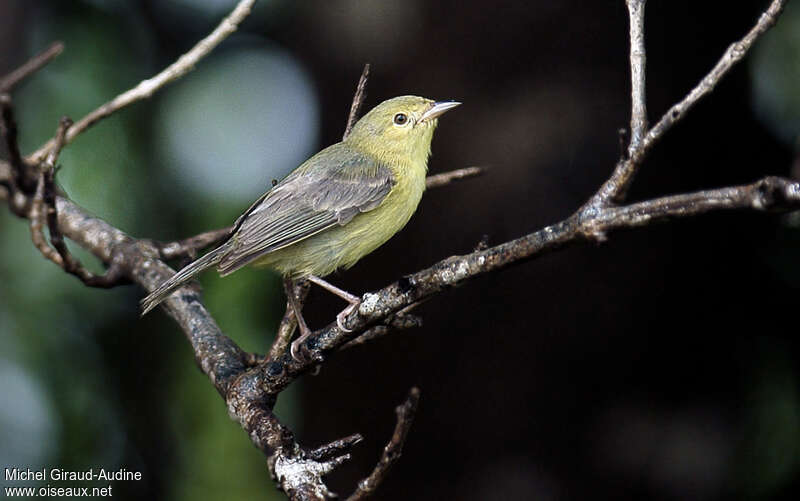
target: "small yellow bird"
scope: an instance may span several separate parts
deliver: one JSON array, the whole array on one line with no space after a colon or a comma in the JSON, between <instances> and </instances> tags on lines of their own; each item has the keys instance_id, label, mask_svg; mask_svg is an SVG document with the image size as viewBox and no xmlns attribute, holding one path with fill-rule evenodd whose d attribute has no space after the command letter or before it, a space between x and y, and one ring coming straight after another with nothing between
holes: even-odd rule
<instances>
[{"instance_id":1,"label":"small yellow bird","mask_svg":"<svg viewBox=\"0 0 800 501\"><path fill-rule=\"evenodd\" d=\"M364 115L353 127L346 139L321 151L306 161L261 197L238 218L230 235L224 243L179 271L141 301L142 315L154 308L174 290L207 268L214 266L223 277L248 264L270 267L283 274L285 289L302 335L292 345L292 355L297 358L297 348L311 333L305 322L293 293L293 280L306 279L345 299L350 305L337 316L337 324L344 330L343 320L359 305L360 299L319 278L341 268L348 268L381 245L403 228L415 211L423 193L432 138L439 116L462 103L451 101L435 101L415 96L401 96L383 102Z\"/></svg>"}]
</instances>

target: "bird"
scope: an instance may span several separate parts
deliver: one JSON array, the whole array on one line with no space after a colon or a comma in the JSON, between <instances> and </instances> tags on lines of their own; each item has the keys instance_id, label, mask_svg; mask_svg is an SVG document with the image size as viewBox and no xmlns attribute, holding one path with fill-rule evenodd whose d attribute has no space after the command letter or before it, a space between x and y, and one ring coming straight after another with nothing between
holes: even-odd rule
<instances>
[{"instance_id":1,"label":"bird","mask_svg":"<svg viewBox=\"0 0 800 501\"><path fill-rule=\"evenodd\" d=\"M321 279L339 269L347 269L380 246L405 226L417 208L423 194L433 134L440 115L462 104L456 100L437 101L417 96L408 95L389 99L377 105L357 121L345 139L322 150L304 162L255 201L236 221L228 237L217 247L183 268L157 287L141 301L142 315L148 313L176 289L206 269L214 266L223 277L247 265L270 267L282 275L288 300L300 330L300 336L291 344L291 354L298 361L300 346L311 334L294 293L294 282L305 279L344 299L350 304L336 316L339 329L348 331L343 321L360 305L360 298Z\"/></svg>"}]
</instances>

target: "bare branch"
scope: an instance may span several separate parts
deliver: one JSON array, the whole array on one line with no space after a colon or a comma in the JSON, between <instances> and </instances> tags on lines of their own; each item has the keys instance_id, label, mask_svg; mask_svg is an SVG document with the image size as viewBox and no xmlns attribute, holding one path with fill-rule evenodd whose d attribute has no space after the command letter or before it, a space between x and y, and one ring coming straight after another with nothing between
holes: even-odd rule
<instances>
[{"instance_id":1,"label":"bare branch","mask_svg":"<svg viewBox=\"0 0 800 501\"><path fill-rule=\"evenodd\" d=\"M358 82L356 91L353 98L347 122L345 131L343 135L343 139L346 139L359 117L360 110L366 95L366 86L369 78L370 64L366 63Z\"/></svg>"},{"instance_id":2,"label":"bare branch","mask_svg":"<svg viewBox=\"0 0 800 501\"><path fill-rule=\"evenodd\" d=\"M56 170L56 163L61 151L65 145L65 141L66 135L69 129L73 124L73 121L68 117L65 116L60 119L56 133L54 146L50 151L46 157L43 164L43 169Z\"/></svg>"},{"instance_id":3,"label":"bare branch","mask_svg":"<svg viewBox=\"0 0 800 501\"><path fill-rule=\"evenodd\" d=\"M767 10L760 16L758 21L742 39L731 44L714 67L686 97L678 103L672 106L668 112L650 129L645 138L639 155L643 156L672 126L683 118L687 112L702 98L712 91L726 74L740 61L741 61L758 39L775 24L785 5L788 0L773 0Z\"/></svg>"},{"instance_id":4,"label":"bare branch","mask_svg":"<svg viewBox=\"0 0 800 501\"><path fill-rule=\"evenodd\" d=\"M209 54L212 50L237 29L239 24L249 15L255 0L240 0L233 10L211 33L173 63L152 78L142 81L135 87L119 95L110 101L104 104L76 122L67 135L65 144L69 144L81 133L104 118L125 107L148 97L169 83L181 77L193 69L199 61ZM56 140L52 139L27 158L33 163L39 163L54 146Z\"/></svg>"},{"instance_id":5,"label":"bare branch","mask_svg":"<svg viewBox=\"0 0 800 501\"><path fill-rule=\"evenodd\" d=\"M416 387L412 387L405 402L396 408L397 422L391 439L385 447L381 458L371 474L359 483L355 492L348 497L347 501L356 501L364 499L372 495L385 478L389 470L400 457L408 434L417 410L420 394L420 390Z\"/></svg>"},{"instance_id":6,"label":"bare branch","mask_svg":"<svg viewBox=\"0 0 800 501\"><path fill-rule=\"evenodd\" d=\"M395 330L402 330L420 327L424 324L421 317L410 314L410 311L419 306L422 302L417 302L409 305L398 312L385 319L380 325L376 325L368 329L362 334L343 345L340 349L348 349L368 342L384 336Z\"/></svg>"},{"instance_id":7,"label":"bare branch","mask_svg":"<svg viewBox=\"0 0 800 501\"><path fill-rule=\"evenodd\" d=\"M49 245L43 231L46 215L44 200L45 184L45 179L44 175L40 175L33 198L29 215L28 215L30 222L29 227L32 241L34 245L42 254L47 259L63 268L63 260L57 251Z\"/></svg>"},{"instance_id":8,"label":"bare branch","mask_svg":"<svg viewBox=\"0 0 800 501\"><path fill-rule=\"evenodd\" d=\"M322 477L350 458L349 449L363 439L357 433L309 451L302 448L295 440L291 431L279 422L271 410L276 399L265 394L260 384L261 368L255 368L239 373L225 389L222 393L226 400L230 415L238 420L255 445L267 455L269 467L278 486L292 499L323 500L336 497L322 482Z\"/></svg>"},{"instance_id":9,"label":"bare branch","mask_svg":"<svg viewBox=\"0 0 800 501\"><path fill-rule=\"evenodd\" d=\"M28 218L30 212L31 198L17 188L12 181L15 177L16 172L7 161L0 160L0 200L6 200L12 213L22 218Z\"/></svg>"},{"instance_id":10,"label":"bare branch","mask_svg":"<svg viewBox=\"0 0 800 501\"><path fill-rule=\"evenodd\" d=\"M638 148L647 130L647 121L645 75L646 57L644 35L645 0L626 0L629 13L630 25L630 57L631 79L631 96L632 100L631 111L631 133L628 156L632 155Z\"/></svg>"},{"instance_id":11,"label":"bare branch","mask_svg":"<svg viewBox=\"0 0 800 501\"><path fill-rule=\"evenodd\" d=\"M751 209L759 211L794 210L800 207L800 182L778 177L766 177L752 184L695 192L664 197L620 207L611 208L598 217L593 224L600 226L599 231L607 231L616 229L637 227L672 218L687 217L718 210L743 209Z\"/></svg>"},{"instance_id":12,"label":"bare branch","mask_svg":"<svg viewBox=\"0 0 800 501\"><path fill-rule=\"evenodd\" d=\"M661 198L620 207L582 209L566 219L535 232L499 245L465 255L447 258L426 269L408 276L380 290L364 294L360 308L345 320L351 332L342 332L334 322L315 332L306 343L310 351L308 360L322 360L359 335L410 305L428 298L484 274L529 261L565 246L581 242L606 240L608 233L614 230L636 227L672 218L686 217L719 210L744 209L763 211L800 209L800 182L778 177L769 177L752 184ZM286 355L280 360L271 363L283 365L279 370L274 364L271 372L265 374L265 385L270 393L277 394L299 375L310 369L315 362L297 361Z\"/></svg>"},{"instance_id":13,"label":"bare branch","mask_svg":"<svg viewBox=\"0 0 800 501\"><path fill-rule=\"evenodd\" d=\"M52 225L57 226L56 220L55 199L54 191L52 187L53 183L54 166L58 155L63 147L66 132L72 123L67 117L61 120L58 127L54 147L46 160L49 176L44 172L40 173L32 203L30 218L30 230L33 243L45 257L66 270L64 257L61 252L55 249L48 244L43 231L44 220L52 220ZM49 208L46 202L52 202ZM62 247L66 248L61 240ZM58 238L60 242L60 232Z\"/></svg>"},{"instance_id":14,"label":"bare branch","mask_svg":"<svg viewBox=\"0 0 800 501\"><path fill-rule=\"evenodd\" d=\"M64 48L64 44L59 41L53 43L46 49L30 59L22 65L10 73L0 79L0 93L10 91L20 82L43 67L62 52Z\"/></svg>"},{"instance_id":15,"label":"bare branch","mask_svg":"<svg viewBox=\"0 0 800 501\"><path fill-rule=\"evenodd\" d=\"M307 456L317 461L323 461L348 452L357 444L363 441L363 437L357 433L334 441L307 452Z\"/></svg>"},{"instance_id":16,"label":"bare branch","mask_svg":"<svg viewBox=\"0 0 800 501\"><path fill-rule=\"evenodd\" d=\"M146 290L154 289L175 272L158 259L158 250L146 240L136 240L101 219L91 215L77 205L58 195L56 201L59 227L63 235L87 250L106 263L119 262L126 276ZM223 334L203 305L197 292L190 287L183 287L164 301L164 310L178 325L185 334L193 349L198 364L221 394L225 395L236 376L245 370L248 357L233 341Z\"/></svg>"},{"instance_id":17,"label":"bare branch","mask_svg":"<svg viewBox=\"0 0 800 501\"><path fill-rule=\"evenodd\" d=\"M606 205L610 202L621 202L634 178L639 167L652 146L676 123L682 119L688 111L694 107L700 99L712 91L726 74L744 57L761 35L774 25L788 0L773 0L768 8L759 18L757 22L742 39L730 45L721 58L708 74L678 103L672 106L638 143L632 138L628 152L628 158L622 159L616 165L613 173L587 205ZM631 47L632 81L636 82L639 69L632 67L639 61L633 57L635 42L632 38ZM641 3L641 12L631 8L631 14L644 15L644 2L639 0L630 0L628 5ZM644 66L641 70L642 100L644 97ZM637 23L631 18L631 36L635 35L634 27ZM636 98L634 97L632 117L636 115ZM642 41L642 65L644 64L643 39ZM634 86L633 94L637 93Z\"/></svg>"},{"instance_id":18,"label":"bare branch","mask_svg":"<svg viewBox=\"0 0 800 501\"><path fill-rule=\"evenodd\" d=\"M185 239L167 243L163 243L153 242L158 248L161 259L168 260L180 257L186 257L195 258L198 251L215 245L227 239L234 227L232 226L227 227L202 233Z\"/></svg>"},{"instance_id":19,"label":"bare branch","mask_svg":"<svg viewBox=\"0 0 800 501\"><path fill-rule=\"evenodd\" d=\"M56 200L57 192L54 180L56 169L49 169L42 173L44 180L44 202L46 209L48 229L50 234L50 243L61 258L61 266L65 271L81 280L86 286L100 288L108 288L131 283L126 275L119 256L115 256L105 273L98 275L91 272L82 265L80 261L70 253L58 225L58 215L56 207Z\"/></svg>"},{"instance_id":20,"label":"bare branch","mask_svg":"<svg viewBox=\"0 0 800 501\"><path fill-rule=\"evenodd\" d=\"M305 360L296 361L286 349L293 328L291 318L284 317L280 333L267 359L246 353L220 331L192 286L181 287L164 301L165 309L185 333L199 365L225 400L229 411L247 433L253 443L267 455L269 467L280 487L293 499L326 499L332 496L321 478L350 457L349 450L361 437L355 434L312 450L303 449L272 412L278 394L297 377L313 368L335 351L418 322L418 317L406 314L416 304L478 276L531 260L568 244L604 240L614 230L638 227L671 218L692 216L712 211L738 209L783 211L800 208L800 182L770 176L752 184L670 196L618 207L611 202L620 200L651 145L724 76L775 19L786 1L774 1L745 39L732 46L710 74L639 141L591 201L567 219L517 239L460 256L452 256L374 292L363 295L361 305L345 322L353 332L342 332L335 322L313 334L305 345L311 352ZM33 240L47 258L64 266L69 254L48 246L41 226L47 215L54 247L64 245L61 236L69 238L111 266L108 274L128 278L150 291L174 273L160 259L188 254L222 237L222 230L161 246L148 240L136 240L57 194L54 185L54 169L48 168L37 180L33 195L9 189L14 174L11 165L0 160L0 197L7 197L17 214L30 219ZM60 147L94 122L149 94L186 72L244 18L253 2L241 1L230 16L213 33L165 71L99 108L85 118L81 130L61 128L55 139L31 156L39 163L54 168ZM406 403L398 409L398 425L373 473L360 483L353 499L371 494L399 455L417 405L419 391L413 388ZM643 28L633 28L634 20L644 13L632 10L631 64L640 66L641 76L632 75L632 101L632 146L636 129L646 130L644 91L644 52L636 56L634 35L643 33ZM366 71L351 108L351 117L357 117L367 79ZM447 172L440 182L432 175L429 186L437 186L461 177Z\"/></svg>"},{"instance_id":21,"label":"bare branch","mask_svg":"<svg viewBox=\"0 0 800 501\"><path fill-rule=\"evenodd\" d=\"M58 265L68 273L77 277L87 286L102 288L109 288L122 284L129 283L119 259L113 259L109 268L105 274L97 276L88 270L69 252L58 224L58 213L56 205L57 197L57 191L54 178L56 171L56 163L58 155L63 147L65 134L73 122L67 117L63 117L60 121L56 136L55 146L44 161L45 170L40 173L29 213L31 237L34 244L46 258ZM46 220L50 236L50 245L44 235L43 226Z\"/></svg>"},{"instance_id":22,"label":"bare branch","mask_svg":"<svg viewBox=\"0 0 800 501\"><path fill-rule=\"evenodd\" d=\"M429 176L426 179L426 188L437 188L448 184L453 181L481 175L485 172L485 167L467 167Z\"/></svg>"},{"instance_id":23,"label":"bare branch","mask_svg":"<svg viewBox=\"0 0 800 501\"><path fill-rule=\"evenodd\" d=\"M297 325L297 321L290 303L287 298L286 308L284 315L280 323L274 340L269 352L268 359L273 360L279 359L285 353L291 342L291 339ZM294 293L296 301L301 308L310 289L310 283L306 280L294 280Z\"/></svg>"},{"instance_id":24,"label":"bare branch","mask_svg":"<svg viewBox=\"0 0 800 501\"><path fill-rule=\"evenodd\" d=\"M11 99L9 95L4 93L0 93L0 129L9 157L9 161L11 169L10 176L7 183L12 191L16 191L24 180L24 162L21 156L18 144L18 131L14 115Z\"/></svg>"}]
</instances>

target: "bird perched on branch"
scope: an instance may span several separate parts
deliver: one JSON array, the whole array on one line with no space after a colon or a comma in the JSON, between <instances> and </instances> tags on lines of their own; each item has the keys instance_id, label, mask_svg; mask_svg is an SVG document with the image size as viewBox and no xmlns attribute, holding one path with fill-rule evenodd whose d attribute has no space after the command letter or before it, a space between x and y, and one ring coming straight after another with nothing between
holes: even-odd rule
<instances>
[{"instance_id":1,"label":"bird perched on branch","mask_svg":"<svg viewBox=\"0 0 800 501\"><path fill-rule=\"evenodd\" d=\"M292 345L291 353L296 359L298 347L311 333L302 316L294 291L293 280L306 279L345 299L350 305L337 316L338 326L345 331L344 320L360 304L360 299L320 279L340 268L348 268L381 245L403 228L416 209L423 193L432 137L439 116L460 104L454 101L435 101L415 96L403 96L384 101L361 118L343 141L324 149L306 161L261 197L238 218L228 239L219 246L179 271L141 301L142 315L154 308L174 290L213 265L223 277L248 264L271 267L283 275L287 295L302 335Z\"/></svg>"}]
</instances>

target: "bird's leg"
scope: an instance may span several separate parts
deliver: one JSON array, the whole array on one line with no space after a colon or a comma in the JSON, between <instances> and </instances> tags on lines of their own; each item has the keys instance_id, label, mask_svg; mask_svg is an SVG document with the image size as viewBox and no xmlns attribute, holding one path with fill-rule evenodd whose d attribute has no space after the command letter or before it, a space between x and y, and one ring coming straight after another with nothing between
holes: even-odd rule
<instances>
[{"instance_id":1,"label":"bird's leg","mask_svg":"<svg viewBox=\"0 0 800 501\"><path fill-rule=\"evenodd\" d=\"M352 332L352 330L348 329L344 326L344 320L362 303L360 298L341 289L314 275L310 275L305 278L314 283L347 301L347 302L351 304L337 315L337 325L339 329L345 332Z\"/></svg>"},{"instance_id":2,"label":"bird's leg","mask_svg":"<svg viewBox=\"0 0 800 501\"><path fill-rule=\"evenodd\" d=\"M298 350L301 343L305 341L312 333L308 327L303 317L301 308L294 293L295 289L294 282L291 278L284 278L284 288L289 303L291 307L301 334L299 338L292 342L290 349L290 352L293 358L297 361L301 361L297 353Z\"/></svg>"}]
</instances>

